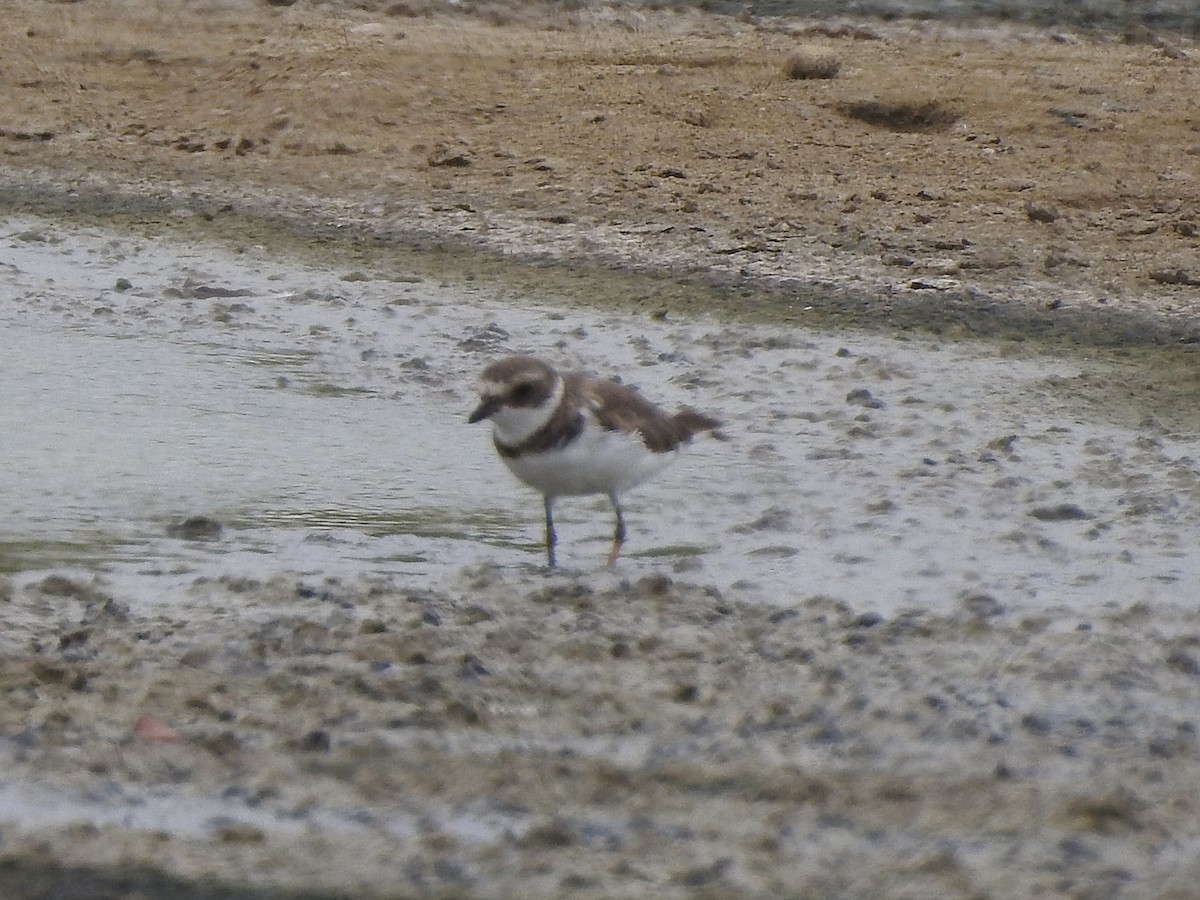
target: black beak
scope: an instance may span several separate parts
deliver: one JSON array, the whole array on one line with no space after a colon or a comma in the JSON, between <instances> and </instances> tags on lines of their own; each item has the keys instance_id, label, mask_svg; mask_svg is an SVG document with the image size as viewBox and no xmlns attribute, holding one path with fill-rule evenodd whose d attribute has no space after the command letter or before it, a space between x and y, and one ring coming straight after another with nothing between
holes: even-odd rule
<instances>
[{"instance_id":1,"label":"black beak","mask_svg":"<svg viewBox=\"0 0 1200 900\"><path fill-rule=\"evenodd\" d=\"M498 400L494 398L484 398L479 405L470 415L468 419L468 424L473 424L488 418L496 412L500 404Z\"/></svg>"}]
</instances>

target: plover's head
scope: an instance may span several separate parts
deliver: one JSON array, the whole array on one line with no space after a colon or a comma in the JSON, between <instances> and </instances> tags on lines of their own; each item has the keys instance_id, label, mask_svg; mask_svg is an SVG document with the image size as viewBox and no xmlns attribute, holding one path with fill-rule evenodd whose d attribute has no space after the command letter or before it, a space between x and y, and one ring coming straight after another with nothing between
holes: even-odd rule
<instances>
[{"instance_id":1,"label":"plover's head","mask_svg":"<svg viewBox=\"0 0 1200 900\"><path fill-rule=\"evenodd\" d=\"M561 398L563 389L562 379L553 367L538 359L526 356L513 356L498 361L485 368L480 377L480 403L468 418L469 424L490 418L498 436L506 443L520 442L544 425L553 414Z\"/></svg>"}]
</instances>

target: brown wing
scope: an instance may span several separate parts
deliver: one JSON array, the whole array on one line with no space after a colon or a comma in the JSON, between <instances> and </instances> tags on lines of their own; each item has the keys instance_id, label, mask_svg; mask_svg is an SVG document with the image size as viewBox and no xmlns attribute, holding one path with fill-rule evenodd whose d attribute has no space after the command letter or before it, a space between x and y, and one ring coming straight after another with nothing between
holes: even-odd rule
<instances>
[{"instance_id":1,"label":"brown wing","mask_svg":"<svg viewBox=\"0 0 1200 900\"><path fill-rule=\"evenodd\" d=\"M577 389L583 402L602 426L608 429L640 434L648 449L656 453L667 452L690 440L693 434L718 427L717 421L687 408L669 416L631 387L614 382L575 376L576 383L567 387Z\"/></svg>"}]
</instances>

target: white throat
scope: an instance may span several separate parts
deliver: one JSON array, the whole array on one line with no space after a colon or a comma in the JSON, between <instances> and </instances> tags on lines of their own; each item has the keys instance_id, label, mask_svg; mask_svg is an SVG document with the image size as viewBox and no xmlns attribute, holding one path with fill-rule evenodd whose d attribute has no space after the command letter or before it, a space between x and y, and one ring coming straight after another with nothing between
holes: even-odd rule
<instances>
[{"instance_id":1,"label":"white throat","mask_svg":"<svg viewBox=\"0 0 1200 900\"><path fill-rule=\"evenodd\" d=\"M494 436L505 446L516 446L520 444L545 425L552 418L563 398L565 388L562 376L556 376L553 391L544 403L536 407L521 407L503 406L491 416Z\"/></svg>"}]
</instances>

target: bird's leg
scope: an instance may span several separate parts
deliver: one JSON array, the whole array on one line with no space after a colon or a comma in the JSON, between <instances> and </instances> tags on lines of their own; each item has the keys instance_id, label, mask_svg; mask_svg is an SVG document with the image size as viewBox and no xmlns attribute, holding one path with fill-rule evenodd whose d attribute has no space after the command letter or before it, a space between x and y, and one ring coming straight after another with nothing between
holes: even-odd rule
<instances>
[{"instance_id":1,"label":"bird's leg","mask_svg":"<svg viewBox=\"0 0 1200 900\"><path fill-rule=\"evenodd\" d=\"M553 498L548 495L544 495L545 522L545 538L549 568L554 568L556 564L555 555L555 547L557 542L557 538L554 526L552 512Z\"/></svg>"},{"instance_id":2,"label":"bird's leg","mask_svg":"<svg viewBox=\"0 0 1200 900\"><path fill-rule=\"evenodd\" d=\"M615 513L616 520L612 546L608 555L607 563L610 567L615 564L626 537L626 529L622 509L616 493L610 493L609 498Z\"/></svg>"}]
</instances>

